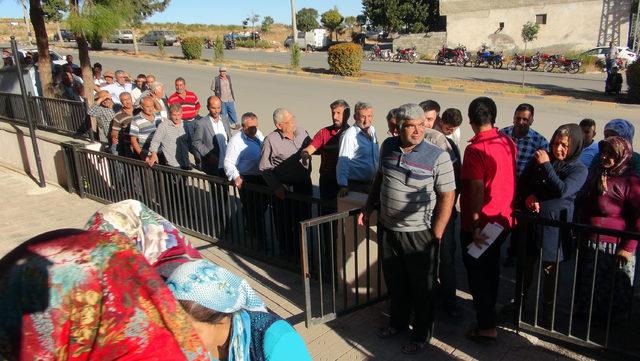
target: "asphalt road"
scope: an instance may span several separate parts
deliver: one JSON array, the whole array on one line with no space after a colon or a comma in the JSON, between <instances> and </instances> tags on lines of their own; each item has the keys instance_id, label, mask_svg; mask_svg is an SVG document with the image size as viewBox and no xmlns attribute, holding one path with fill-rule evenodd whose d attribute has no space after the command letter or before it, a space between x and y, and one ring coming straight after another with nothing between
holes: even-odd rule
<instances>
[{"instance_id":1,"label":"asphalt road","mask_svg":"<svg viewBox=\"0 0 640 361\"><path fill-rule=\"evenodd\" d=\"M237 110L239 114L249 111L256 113L260 120L259 127L265 135L273 129L272 112L276 107L286 107L296 115L298 124L312 135L320 128L330 124L330 114L328 106L336 98L345 98L352 106L359 100L367 101L374 106L374 125L380 138L386 138L386 124L385 117L388 110L399 105L412 102L416 103L428 99L435 99L445 108L453 107L458 108L466 115L469 102L477 96L470 94L437 92L418 89L414 90L329 79L310 78L288 75L235 70L230 70L237 99ZM186 78L187 87L198 95L203 104L211 93L210 84L218 69L212 66L181 64L144 59L120 57L93 53L90 60L101 62L105 70L124 69L134 76L140 73L152 73L164 84L168 94L173 93L173 80L179 76ZM526 99L536 108L534 128L549 138L555 129L562 124L579 121L587 117L596 119L598 136L602 135L602 128L607 121L614 118L627 118L640 130L640 121L637 111L624 109L612 110L596 106L570 103L559 103L546 100ZM501 127L511 125L514 108L524 99L505 97L493 97L498 106L497 126ZM466 120L461 127L464 140L469 139L473 134ZM635 148L640 150L640 137L636 137ZM207 110L203 108L200 113L205 114Z\"/></svg>"},{"instance_id":2,"label":"asphalt road","mask_svg":"<svg viewBox=\"0 0 640 361\"><path fill-rule=\"evenodd\" d=\"M522 80L522 72L506 70L506 63L503 69L473 68L469 67L442 66L434 64L419 63L413 64L403 63L363 61L363 70L405 74L427 77L475 80L520 85ZM555 91L603 92L604 86L605 74L581 74L530 72L526 72L525 77L527 84ZM290 63L288 52L271 52L255 50L237 49L235 50L225 50L225 58L250 62L286 65ZM328 69L326 52L303 53L301 61L301 67ZM132 44L123 44L107 43L104 48L133 50ZM166 53L171 56L182 56L180 46L165 47ZM157 46L140 46L141 51L157 53ZM212 49L203 49L203 58L211 59L212 55Z\"/></svg>"}]
</instances>

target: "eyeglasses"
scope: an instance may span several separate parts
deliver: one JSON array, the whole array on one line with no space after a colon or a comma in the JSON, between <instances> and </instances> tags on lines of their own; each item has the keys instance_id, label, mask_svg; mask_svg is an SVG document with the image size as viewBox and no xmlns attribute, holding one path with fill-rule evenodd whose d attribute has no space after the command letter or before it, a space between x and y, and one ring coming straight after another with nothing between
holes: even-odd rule
<instances>
[{"instance_id":1,"label":"eyeglasses","mask_svg":"<svg viewBox=\"0 0 640 361\"><path fill-rule=\"evenodd\" d=\"M423 123L417 124L405 124L407 123L403 124L403 129L407 129L411 131L415 131L419 129L425 129L426 127L427 126Z\"/></svg>"}]
</instances>

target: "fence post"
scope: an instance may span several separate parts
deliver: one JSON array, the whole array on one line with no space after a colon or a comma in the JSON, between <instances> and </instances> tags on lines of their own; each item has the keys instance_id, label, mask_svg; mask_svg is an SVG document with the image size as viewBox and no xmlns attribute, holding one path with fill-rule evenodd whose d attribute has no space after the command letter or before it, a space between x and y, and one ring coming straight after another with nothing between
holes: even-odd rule
<instances>
[{"instance_id":1,"label":"fence post","mask_svg":"<svg viewBox=\"0 0 640 361\"><path fill-rule=\"evenodd\" d=\"M84 144L77 142L66 142L71 145L73 159L73 163L75 166L75 174L78 187L78 194L81 198L85 198L85 181L83 178L83 168L80 163L79 149L84 148Z\"/></svg>"},{"instance_id":2,"label":"fence post","mask_svg":"<svg viewBox=\"0 0 640 361\"><path fill-rule=\"evenodd\" d=\"M41 188L47 187L46 186L43 169L35 132L35 128L31 114L27 92L22 72L22 65L20 61L17 44L14 36L11 36L11 45L15 64L17 68L18 78L22 96L23 103L31 140L38 173L38 183Z\"/></svg>"},{"instance_id":3,"label":"fence post","mask_svg":"<svg viewBox=\"0 0 640 361\"><path fill-rule=\"evenodd\" d=\"M528 221L526 217L519 217L517 213L514 217L514 226L511 233L512 240L511 244L516 245L517 256L516 277L515 297L516 311L514 322L516 332L519 333L520 329L520 323L522 316L525 301L524 298L524 270L526 259L526 249ZM520 236L524 234L524 238ZM514 240L514 236L518 238Z\"/></svg>"},{"instance_id":4,"label":"fence post","mask_svg":"<svg viewBox=\"0 0 640 361\"><path fill-rule=\"evenodd\" d=\"M84 126L86 127L89 137L90 141L93 142L95 141L95 138L93 130L91 118L88 114L88 103L87 99L82 100L85 119L85 123Z\"/></svg>"}]
</instances>

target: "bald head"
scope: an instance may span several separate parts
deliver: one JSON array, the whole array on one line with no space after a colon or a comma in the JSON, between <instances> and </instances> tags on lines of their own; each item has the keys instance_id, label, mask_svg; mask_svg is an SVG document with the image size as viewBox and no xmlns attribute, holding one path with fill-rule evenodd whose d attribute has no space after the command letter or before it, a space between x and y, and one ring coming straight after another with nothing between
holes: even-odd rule
<instances>
[{"instance_id":1,"label":"bald head","mask_svg":"<svg viewBox=\"0 0 640 361\"><path fill-rule=\"evenodd\" d=\"M141 101L140 103L141 107L143 113L148 116L152 116L153 115L155 111L153 98L149 97L144 97Z\"/></svg>"},{"instance_id":2,"label":"bald head","mask_svg":"<svg viewBox=\"0 0 640 361\"><path fill-rule=\"evenodd\" d=\"M210 96L207 100L207 108L209 112L209 115L213 118L218 118L221 112L221 105L222 103L220 99L216 96Z\"/></svg>"}]
</instances>

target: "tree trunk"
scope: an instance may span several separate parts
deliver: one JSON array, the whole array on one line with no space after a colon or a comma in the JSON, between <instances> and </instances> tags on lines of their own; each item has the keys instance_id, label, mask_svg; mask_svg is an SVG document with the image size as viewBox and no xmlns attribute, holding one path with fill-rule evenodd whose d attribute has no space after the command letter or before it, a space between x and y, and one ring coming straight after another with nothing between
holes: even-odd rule
<instances>
[{"instance_id":1,"label":"tree trunk","mask_svg":"<svg viewBox=\"0 0 640 361\"><path fill-rule=\"evenodd\" d=\"M133 42L134 54L138 55L139 51L139 49L137 39L137 31L132 27L133 38Z\"/></svg>"},{"instance_id":2,"label":"tree trunk","mask_svg":"<svg viewBox=\"0 0 640 361\"><path fill-rule=\"evenodd\" d=\"M63 44L64 40L62 36L61 30L60 27L60 22L56 22L56 26L58 37L59 38L58 41L59 44Z\"/></svg>"},{"instance_id":3,"label":"tree trunk","mask_svg":"<svg viewBox=\"0 0 640 361\"><path fill-rule=\"evenodd\" d=\"M40 0L30 0L30 17L35 33L38 52L38 70L43 96L48 97L53 97L52 75L52 71L50 59L48 38L44 20L44 12L43 12Z\"/></svg>"},{"instance_id":4,"label":"tree trunk","mask_svg":"<svg viewBox=\"0 0 640 361\"><path fill-rule=\"evenodd\" d=\"M79 56L80 65L82 73L82 77L84 84L84 96L87 100L88 105L93 105L93 90L94 86L93 75L89 53L89 46L85 34L82 32L75 34ZM79 0L70 0L70 12L79 15Z\"/></svg>"}]
</instances>

